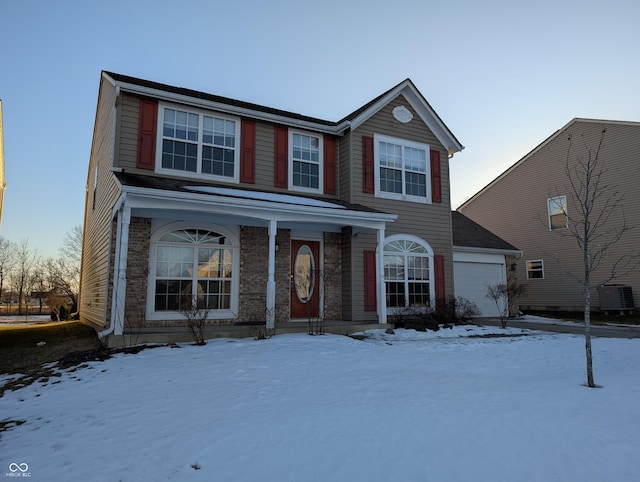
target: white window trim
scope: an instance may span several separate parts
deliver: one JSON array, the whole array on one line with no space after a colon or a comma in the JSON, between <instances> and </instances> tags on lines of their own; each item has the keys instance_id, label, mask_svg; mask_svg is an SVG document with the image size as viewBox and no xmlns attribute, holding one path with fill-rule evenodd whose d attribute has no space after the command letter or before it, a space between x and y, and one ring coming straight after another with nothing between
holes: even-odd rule
<instances>
[{"instance_id":1,"label":"white window trim","mask_svg":"<svg viewBox=\"0 0 640 482\"><path fill-rule=\"evenodd\" d=\"M238 184L240 175L241 129L241 120L239 117L231 116L214 111L210 111L183 105L164 102L158 102L158 109L157 130L156 141L156 157L155 172L164 174L192 178L213 180L222 182ZM197 170L194 174L194 172L163 168L162 161L163 127L164 111L165 108L180 110L199 115L198 145L197 152ZM229 177L202 173L202 134L203 126L202 115L233 121L235 122L235 137L236 141L234 149L235 153L234 158L234 177Z\"/></svg>"},{"instance_id":2,"label":"white window trim","mask_svg":"<svg viewBox=\"0 0 640 482\"><path fill-rule=\"evenodd\" d=\"M553 231L561 229L566 229L568 226L568 219L567 200L566 196L562 195L563 196L557 196L548 198L547 200L548 220L549 230ZM553 228L551 220L551 207L552 201L557 206L561 206L565 215L567 223L564 227ZM562 200L561 202L557 202L556 200Z\"/></svg>"},{"instance_id":3,"label":"white window trim","mask_svg":"<svg viewBox=\"0 0 640 482\"><path fill-rule=\"evenodd\" d=\"M430 304L429 308L435 308L435 281L434 258L434 252L430 244L421 238L408 234L397 234L386 237L384 241L384 245L394 241L399 240L406 240L414 242L422 246L426 249L429 262L429 294ZM408 307L390 307L386 306L387 314L391 315L399 313L406 309ZM382 279L386 284L387 280ZM383 257L384 255L384 246L383 247Z\"/></svg>"},{"instance_id":4,"label":"white window trim","mask_svg":"<svg viewBox=\"0 0 640 482\"><path fill-rule=\"evenodd\" d=\"M532 260L527 260L525 263L526 276L527 280L541 280L545 279L544 260L540 259L534 259ZM529 270L528 264L531 263L538 263L539 261L541 268L540 270ZM540 272L542 273L542 277L538 278L530 277L530 271L533 272Z\"/></svg>"},{"instance_id":5,"label":"white window trim","mask_svg":"<svg viewBox=\"0 0 640 482\"><path fill-rule=\"evenodd\" d=\"M184 315L176 311L155 311L155 293L157 244L160 238L170 232L182 229L201 229L216 232L225 236L232 241L233 260L232 265L232 277L230 307L228 310L213 310L209 312L208 319L229 319L237 317L239 304L240 250L239 239L239 228L232 230L222 226L199 223L185 222L171 222L156 226L152 226L152 233L150 241L147 288L146 318L150 320L175 320L184 319Z\"/></svg>"},{"instance_id":6,"label":"white window trim","mask_svg":"<svg viewBox=\"0 0 640 482\"><path fill-rule=\"evenodd\" d=\"M378 134L374 134L374 158L375 180L375 189L374 193L375 197L397 200L428 204L432 203L430 160L430 145L413 141ZM414 148L421 149L426 151L426 169L425 173L426 193L426 197L415 196L404 194L406 187L404 175L406 167L402 167L403 176L402 183L403 193L392 193L380 190L380 169L379 146L379 142L386 142Z\"/></svg>"},{"instance_id":7,"label":"white window trim","mask_svg":"<svg viewBox=\"0 0 640 482\"><path fill-rule=\"evenodd\" d=\"M289 129L288 134L288 188L292 191L316 194L323 194L324 190L324 139L322 134L309 131L305 131L296 129ZM293 134L298 134L306 136L315 137L319 139L319 185L317 189L297 186L293 185Z\"/></svg>"}]
</instances>

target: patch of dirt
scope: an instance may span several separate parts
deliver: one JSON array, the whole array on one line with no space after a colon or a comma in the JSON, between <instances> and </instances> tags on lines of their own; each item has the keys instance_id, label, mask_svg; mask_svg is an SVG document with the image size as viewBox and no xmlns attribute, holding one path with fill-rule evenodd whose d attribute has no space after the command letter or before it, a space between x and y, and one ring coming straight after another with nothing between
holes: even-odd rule
<instances>
[{"instance_id":1,"label":"patch of dirt","mask_svg":"<svg viewBox=\"0 0 640 482\"><path fill-rule=\"evenodd\" d=\"M65 322L13 327L0 327L0 374L10 375L0 386L0 397L8 390L18 390L38 381L45 383L59 383L54 379L62 376L60 370L70 371L86 366L86 362L107 360L117 353L137 353L145 349L167 345L142 345L120 348L106 348L100 342L94 329L79 322Z\"/></svg>"}]
</instances>

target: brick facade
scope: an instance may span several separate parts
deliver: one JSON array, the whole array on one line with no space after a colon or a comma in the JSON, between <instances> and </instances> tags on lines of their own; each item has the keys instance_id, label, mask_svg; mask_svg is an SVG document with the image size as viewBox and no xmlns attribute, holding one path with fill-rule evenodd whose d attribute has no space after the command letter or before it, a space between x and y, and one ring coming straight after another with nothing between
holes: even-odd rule
<instances>
[{"instance_id":1,"label":"brick facade","mask_svg":"<svg viewBox=\"0 0 640 482\"><path fill-rule=\"evenodd\" d=\"M236 323L257 322L264 322L266 318L266 298L268 267L268 232L266 228L244 226L240 227L240 241L239 305L236 319L209 319L209 325L231 325ZM125 331L144 326L171 326L183 324L185 320L145 320L147 302L147 285L149 277L149 251L151 231L151 218L132 217L129 227L129 245L127 263L127 283L124 327ZM321 282L324 293L324 311L326 320L342 320L342 310L341 235L334 233L324 233L324 260L321 276ZM290 306L291 239L290 230L278 230L276 238L278 249L276 253L275 279L276 283L276 323L288 322Z\"/></svg>"}]
</instances>

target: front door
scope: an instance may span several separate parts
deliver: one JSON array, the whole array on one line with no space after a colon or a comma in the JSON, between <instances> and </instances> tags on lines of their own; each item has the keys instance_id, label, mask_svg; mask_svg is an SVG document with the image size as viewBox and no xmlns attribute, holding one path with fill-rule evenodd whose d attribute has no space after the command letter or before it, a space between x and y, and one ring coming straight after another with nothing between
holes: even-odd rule
<instances>
[{"instance_id":1,"label":"front door","mask_svg":"<svg viewBox=\"0 0 640 482\"><path fill-rule=\"evenodd\" d=\"M291 299L290 318L294 319L299 318L315 318L319 316L319 301L320 296L319 275L319 242L315 241L291 240Z\"/></svg>"}]
</instances>

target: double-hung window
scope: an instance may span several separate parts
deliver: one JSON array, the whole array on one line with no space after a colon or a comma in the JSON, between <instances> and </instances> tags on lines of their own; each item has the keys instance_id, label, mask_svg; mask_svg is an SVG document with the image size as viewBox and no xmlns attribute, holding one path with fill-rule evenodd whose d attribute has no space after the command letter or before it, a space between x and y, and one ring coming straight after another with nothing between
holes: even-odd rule
<instances>
[{"instance_id":1,"label":"double-hung window","mask_svg":"<svg viewBox=\"0 0 640 482\"><path fill-rule=\"evenodd\" d=\"M429 156L430 149L428 145L411 141L379 135L374 135L375 167L377 175L376 186L376 196L400 200L426 203L431 202L430 169Z\"/></svg>"},{"instance_id":2,"label":"double-hung window","mask_svg":"<svg viewBox=\"0 0 640 482\"><path fill-rule=\"evenodd\" d=\"M544 267L543 260L532 260L526 262L527 279L544 279Z\"/></svg>"},{"instance_id":3,"label":"double-hung window","mask_svg":"<svg viewBox=\"0 0 640 482\"><path fill-rule=\"evenodd\" d=\"M322 164L323 154L323 137L309 133L290 130L289 135L289 188L293 190L316 193L321 193L323 182L323 168Z\"/></svg>"},{"instance_id":4,"label":"double-hung window","mask_svg":"<svg viewBox=\"0 0 640 482\"><path fill-rule=\"evenodd\" d=\"M548 205L549 227L552 230L568 228L567 203L566 196L557 196L559 197L548 198Z\"/></svg>"},{"instance_id":5,"label":"double-hung window","mask_svg":"<svg viewBox=\"0 0 640 482\"><path fill-rule=\"evenodd\" d=\"M161 107L159 127L159 163L158 170L166 172L179 172L187 175L208 177L219 180L238 182L239 170L239 123L237 119L197 110L188 109L166 105Z\"/></svg>"}]
</instances>

